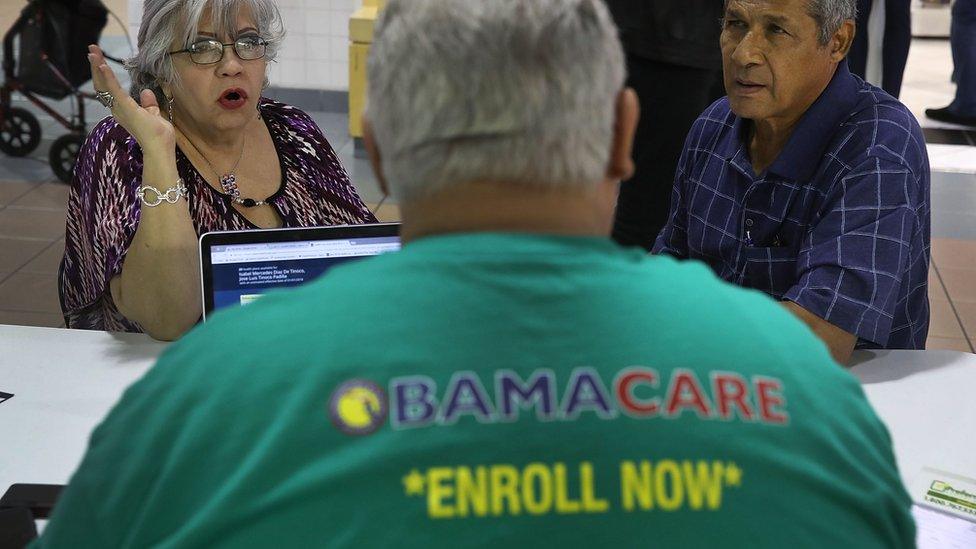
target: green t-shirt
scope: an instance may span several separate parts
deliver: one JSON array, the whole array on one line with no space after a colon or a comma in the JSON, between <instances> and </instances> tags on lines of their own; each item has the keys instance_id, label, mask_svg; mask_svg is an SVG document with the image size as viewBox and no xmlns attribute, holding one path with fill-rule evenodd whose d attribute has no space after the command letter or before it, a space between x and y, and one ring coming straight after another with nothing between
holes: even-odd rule
<instances>
[{"instance_id":1,"label":"green t-shirt","mask_svg":"<svg viewBox=\"0 0 976 549\"><path fill-rule=\"evenodd\" d=\"M342 266L299 290L274 294L241 310L221 313L168 349L157 365L129 390L91 437L90 447L38 545L45 546L217 546L442 547L487 546L554 547L903 547L915 544L909 498L899 480L888 433L868 405L856 380L830 359L824 346L794 317L765 295L720 283L704 265L624 250L604 239L495 234L425 237L396 253Z\"/></svg>"}]
</instances>

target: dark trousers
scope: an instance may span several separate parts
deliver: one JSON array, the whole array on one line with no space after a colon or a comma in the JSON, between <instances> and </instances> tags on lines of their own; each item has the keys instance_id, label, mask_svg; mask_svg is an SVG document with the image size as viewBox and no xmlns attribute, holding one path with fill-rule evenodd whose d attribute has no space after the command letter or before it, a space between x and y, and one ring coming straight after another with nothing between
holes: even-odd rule
<instances>
[{"instance_id":1,"label":"dark trousers","mask_svg":"<svg viewBox=\"0 0 976 549\"><path fill-rule=\"evenodd\" d=\"M957 85L956 96L949 108L955 114L970 117L976 117L976 0L957 0L952 9L951 48L954 64L954 79Z\"/></svg>"},{"instance_id":2,"label":"dark trousers","mask_svg":"<svg viewBox=\"0 0 976 549\"><path fill-rule=\"evenodd\" d=\"M911 0L885 0L885 13L884 36L882 50L882 88L895 98L899 96L911 41ZM858 10L856 35L848 57L850 71L865 79L868 53L868 24L873 0L858 0Z\"/></svg>"},{"instance_id":3,"label":"dark trousers","mask_svg":"<svg viewBox=\"0 0 976 549\"><path fill-rule=\"evenodd\" d=\"M641 115L636 133L633 154L636 169L632 178L621 184L612 238L622 245L643 247L649 251L653 245L657 235L667 222L676 167L687 135L693 123L709 104L724 94L720 70L706 70L663 63L628 55L628 86L635 90L640 101Z\"/></svg>"}]
</instances>

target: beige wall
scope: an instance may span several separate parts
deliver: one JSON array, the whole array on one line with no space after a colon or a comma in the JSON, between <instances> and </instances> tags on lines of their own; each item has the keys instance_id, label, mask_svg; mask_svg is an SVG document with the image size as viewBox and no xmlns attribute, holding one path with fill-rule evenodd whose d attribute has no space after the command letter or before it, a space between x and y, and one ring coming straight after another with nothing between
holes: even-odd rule
<instances>
[{"instance_id":1,"label":"beige wall","mask_svg":"<svg viewBox=\"0 0 976 549\"><path fill-rule=\"evenodd\" d=\"M127 0L102 0L103 4L120 19L123 26L130 26L128 15L128 4ZM106 36L120 36L124 35L123 27L109 14L109 21L103 33Z\"/></svg>"},{"instance_id":2,"label":"beige wall","mask_svg":"<svg viewBox=\"0 0 976 549\"><path fill-rule=\"evenodd\" d=\"M5 34L27 3L26 0L0 0L0 36ZM120 18L125 25L129 25L128 18L128 9L127 0L102 0L103 4ZM120 36L124 34L118 22L110 15L109 20L103 32L104 36Z\"/></svg>"},{"instance_id":3,"label":"beige wall","mask_svg":"<svg viewBox=\"0 0 976 549\"><path fill-rule=\"evenodd\" d=\"M0 35L5 34L23 7L27 3L22 0L0 0Z\"/></svg>"}]
</instances>

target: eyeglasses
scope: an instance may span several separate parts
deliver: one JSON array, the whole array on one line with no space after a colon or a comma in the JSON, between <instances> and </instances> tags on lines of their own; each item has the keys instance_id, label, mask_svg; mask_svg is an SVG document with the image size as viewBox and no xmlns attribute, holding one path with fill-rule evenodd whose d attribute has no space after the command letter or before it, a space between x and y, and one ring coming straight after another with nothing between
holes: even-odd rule
<instances>
[{"instance_id":1,"label":"eyeglasses","mask_svg":"<svg viewBox=\"0 0 976 549\"><path fill-rule=\"evenodd\" d=\"M268 42L257 36L246 36L238 39L234 43L226 44L214 39L208 39L197 41L185 49L169 52L170 55L189 53L191 61L197 64L206 65L221 62L226 47L233 47L239 58L243 60L256 60L265 56Z\"/></svg>"}]
</instances>

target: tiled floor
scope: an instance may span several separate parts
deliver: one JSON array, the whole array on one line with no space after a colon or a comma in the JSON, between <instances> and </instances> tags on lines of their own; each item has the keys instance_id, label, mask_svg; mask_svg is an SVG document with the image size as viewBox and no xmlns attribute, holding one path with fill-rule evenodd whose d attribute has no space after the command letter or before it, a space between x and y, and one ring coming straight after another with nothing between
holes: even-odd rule
<instances>
[{"instance_id":1,"label":"tiled floor","mask_svg":"<svg viewBox=\"0 0 976 549\"><path fill-rule=\"evenodd\" d=\"M931 143L929 149L933 168L932 189L932 264L929 289L932 312L928 348L975 352L976 347L976 152L969 129L948 126L924 118L924 108L944 106L951 99L953 91L948 79L951 68L947 41L917 39L912 46L902 97L926 129L927 140ZM67 187L55 181L46 159L50 142L65 131L48 119L40 115L43 137L40 147L28 158L9 158L0 154L0 324L18 324L42 326L63 326L57 295L57 269L63 251L64 221ZM364 199L373 208L382 197L368 164L363 158L356 157L352 140L347 136L347 115L334 113L311 113L326 134ZM398 207L388 199L376 213L382 222L399 220ZM90 124L106 114L99 105L91 105Z\"/></svg>"},{"instance_id":2,"label":"tiled floor","mask_svg":"<svg viewBox=\"0 0 976 549\"><path fill-rule=\"evenodd\" d=\"M932 265L930 269L929 290L931 313L928 348L952 349L973 352L976 347L976 240L968 240L945 238L935 238L932 243Z\"/></svg>"},{"instance_id":3,"label":"tiled floor","mask_svg":"<svg viewBox=\"0 0 976 549\"><path fill-rule=\"evenodd\" d=\"M49 183L14 181L0 181L0 323L42 326L62 326L63 322L58 301L57 284L58 265L63 253L64 219L67 187L58 183Z\"/></svg>"}]
</instances>

